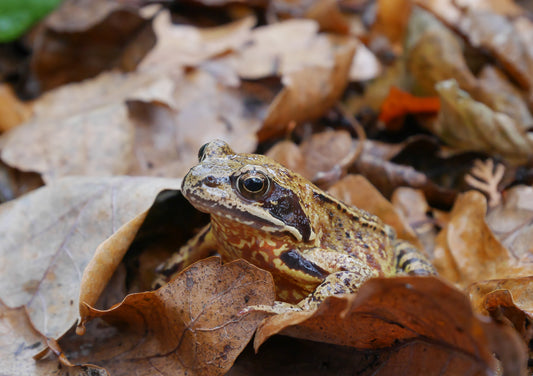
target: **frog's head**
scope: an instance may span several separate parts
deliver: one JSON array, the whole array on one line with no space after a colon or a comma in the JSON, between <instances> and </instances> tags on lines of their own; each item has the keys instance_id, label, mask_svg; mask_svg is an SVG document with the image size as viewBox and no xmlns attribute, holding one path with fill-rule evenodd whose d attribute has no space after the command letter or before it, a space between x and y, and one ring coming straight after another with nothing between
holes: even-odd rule
<instances>
[{"instance_id":1,"label":"frog's head","mask_svg":"<svg viewBox=\"0 0 533 376\"><path fill-rule=\"evenodd\" d=\"M198 210L267 232L289 233L298 241L309 241L315 238L308 216L302 204L311 183L304 178L265 156L253 154L236 154L224 141L216 140L202 146L199 151L199 163L191 169L185 177L182 184L182 193Z\"/></svg>"}]
</instances>

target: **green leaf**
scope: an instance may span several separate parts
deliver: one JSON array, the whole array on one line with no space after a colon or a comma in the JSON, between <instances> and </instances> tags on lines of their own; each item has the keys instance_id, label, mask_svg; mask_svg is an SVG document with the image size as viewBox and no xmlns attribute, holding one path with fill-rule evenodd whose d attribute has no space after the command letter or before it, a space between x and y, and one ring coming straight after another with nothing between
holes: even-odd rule
<instances>
[{"instance_id":1,"label":"green leaf","mask_svg":"<svg viewBox=\"0 0 533 376\"><path fill-rule=\"evenodd\" d=\"M59 5L62 0L0 0L0 42L9 42L19 37L36 22L45 16Z\"/></svg>"}]
</instances>

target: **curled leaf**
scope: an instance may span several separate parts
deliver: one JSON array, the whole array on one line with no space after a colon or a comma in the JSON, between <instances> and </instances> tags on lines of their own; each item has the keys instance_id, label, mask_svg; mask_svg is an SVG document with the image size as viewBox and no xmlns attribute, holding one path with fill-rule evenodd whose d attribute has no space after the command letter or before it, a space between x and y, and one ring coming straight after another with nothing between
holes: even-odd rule
<instances>
[{"instance_id":1,"label":"curled leaf","mask_svg":"<svg viewBox=\"0 0 533 376\"><path fill-rule=\"evenodd\" d=\"M273 304L275 296L273 281L269 273L241 260L222 265L219 257L213 257L194 264L185 270L175 279L156 291L133 294L126 297L123 302L108 310L102 311L88 307L85 320L99 317L116 327L118 331L98 344L90 355L90 361L104 366L114 375L131 375L142 369L146 375L156 372L165 374L222 375L230 368L237 356L247 344L264 314L238 315L240 311L249 305Z\"/></svg>"},{"instance_id":2,"label":"curled leaf","mask_svg":"<svg viewBox=\"0 0 533 376\"><path fill-rule=\"evenodd\" d=\"M292 72L283 77L284 88L271 103L262 127L257 133L259 140L263 140L280 135L286 132L288 124L292 121L299 122L316 119L330 109L342 94L346 86L352 60L355 50L355 42L348 37L338 37L333 44L333 63L329 67L311 66Z\"/></svg>"},{"instance_id":3,"label":"curled leaf","mask_svg":"<svg viewBox=\"0 0 533 376\"><path fill-rule=\"evenodd\" d=\"M383 278L373 279L364 284L356 295L336 296L328 298L316 311L286 313L266 319L259 328L254 341L256 350L268 337L278 333L300 338L355 347L361 349L377 349L417 340L443 348L450 358L460 357L481 374L495 371L496 364L491 351L500 355L506 374L513 375L525 375L526 362L524 348L516 334L508 331L507 328L481 320L472 313L468 299L460 292L435 278L423 278L406 277L402 278ZM426 373L438 373L443 365L437 362L427 367ZM411 361L422 361L422 357L412 354Z\"/></svg>"},{"instance_id":4,"label":"curled leaf","mask_svg":"<svg viewBox=\"0 0 533 376\"><path fill-rule=\"evenodd\" d=\"M476 101L466 92L460 89L455 79L439 82L436 87L441 99L441 109L436 123L432 131L448 144L460 150L482 151L492 154L496 153L515 161L525 160L530 157L533 152L533 136L530 132L526 132L523 127L516 123L514 119L505 114L493 111L486 105Z\"/></svg>"}]
</instances>

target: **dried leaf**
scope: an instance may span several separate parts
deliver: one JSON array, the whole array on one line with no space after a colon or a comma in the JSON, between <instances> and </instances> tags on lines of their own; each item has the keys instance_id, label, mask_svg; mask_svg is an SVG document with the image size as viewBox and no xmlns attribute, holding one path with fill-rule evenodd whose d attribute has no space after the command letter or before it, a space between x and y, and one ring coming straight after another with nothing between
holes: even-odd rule
<instances>
[{"instance_id":1,"label":"dried leaf","mask_svg":"<svg viewBox=\"0 0 533 376\"><path fill-rule=\"evenodd\" d=\"M523 262L533 262L533 233L532 229L533 223L533 188L529 186L515 186L505 192L503 205L497 207L488 213L486 220L493 233L499 240L515 257Z\"/></svg>"},{"instance_id":2,"label":"dried leaf","mask_svg":"<svg viewBox=\"0 0 533 376\"><path fill-rule=\"evenodd\" d=\"M151 175L169 177L182 177L197 160L198 149L204 144L215 139L222 139L234 146L237 152L251 152L256 149L257 141L255 133L260 126L261 117L267 106L245 90L226 85L206 69L196 69L174 81L177 89L172 99L173 109L153 104L142 104L134 107L132 112L136 128L135 163L129 171L130 174L141 175Z\"/></svg>"},{"instance_id":3,"label":"dried leaf","mask_svg":"<svg viewBox=\"0 0 533 376\"><path fill-rule=\"evenodd\" d=\"M457 198L451 213L449 223L437 237L433 263L441 275L447 279L464 287L479 281L533 275L533 263L522 263L497 240L485 221L486 209L486 199L482 194L476 191L470 191Z\"/></svg>"},{"instance_id":4,"label":"dried leaf","mask_svg":"<svg viewBox=\"0 0 533 376\"><path fill-rule=\"evenodd\" d=\"M334 64L328 68L312 66L290 73L283 77L282 81L285 87L276 97L270 106L262 127L257 134L260 141L286 133L287 126L291 121L300 122L318 118L331 108L341 95L347 84L347 80L351 63L356 46L350 38L339 38L334 49Z\"/></svg>"},{"instance_id":5,"label":"dried leaf","mask_svg":"<svg viewBox=\"0 0 533 376\"><path fill-rule=\"evenodd\" d=\"M59 338L72 326L78 315L78 297L83 271L91 259L97 246L118 229L148 207L160 189L179 187L180 181L149 178L131 178L121 177L105 179L66 178L32 192L20 198L0 206L0 236L3 240L0 245L0 298L9 307L25 306L35 328L48 337Z\"/></svg>"},{"instance_id":6,"label":"dried leaf","mask_svg":"<svg viewBox=\"0 0 533 376\"><path fill-rule=\"evenodd\" d=\"M70 82L78 81L95 76L104 71L116 68L125 71L133 70L141 58L154 43L154 37L150 27L150 20L139 15L137 9L109 0L64 1L62 6L50 16L36 39L30 65L31 69L30 77L25 84L29 95L34 95ZM33 91L38 87L38 92Z\"/></svg>"},{"instance_id":7,"label":"dried leaf","mask_svg":"<svg viewBox=\"0 0 533 376\"><path fill-rule=\"evenodd\" d=\"M35 115L31 120L2 135L0 140L2 144L1 157L4 162L21 170L39 172L47 182L65 175L101 175L125 174L129 169L133 155L134 128L127 116L127 111L124 101L130 99L165 101L171 88L165 84L166 78L148 75L111 73L101 75L95 79L78 84L67 85L51 92L35 103ZM157 93L151 90L157 87ZM31 148L26 147L31 144Z\"/></svg>"},{"instance_id":8,"label":"dried leaf","mask_svg":"<svg viewBox=\"0 0 533 376\"><path fill-rule=\"evenodd\" d=\"M406 277L402 278L384 278L372 279L362 286L357 295L336 296L328 298L315 312L293 312L274 316L264 321L259 328L253 343L256 349L269 337L278 333L300 338L355 347L361 349L372 349L385 348L415 340L442 348L451 359L465 361L477 371L470 370L468 374L482 374L494 372L496 365L492 355L492 350L500 355L506 374L513 375L525 375L526 358L524 349L517 337L516 333L508 332L506 328L480 320L472 313L468 300L463 294L435 278L423 278ZM446 363L436 362L430 365L422 359L427 359L427 353L418 354L410 352L410 363L422 362L427 368L423 374L447 374Z\"/></svg>"},{"instance_id":9,"label":"dried leaf","mask_svg":"<svg viewBox=\"0 0 533 376\"><path fill-rule=\"evenodd\" d=\"M432 129L442 140L459 150L471 150L487 152L491 154L495 153L514 161L526 160L533 152L533 135L528 132L512 118L505 114L494 111L484 104L473 100L468 93L460 89L455 80L447 80L439 83L436 87L441 99L441 109L437 120Z\"/></svg>"},{"instance_id":10,"label":"dried leaf","mask_svg":"<svg viewBox=\"0 0 533 376\"><path fill-rule=\"evenodd\" d=\"M10 86L6 84L0 84L0 132L4 132L19 125L20 124L29 119L32 113L32 108L31 104L21 102L15 95Z\"/></svg>"},{"instance_id":11,"label":"dried leaf","mask_svg":"<svg viewBox=\"0 0 533 376\"><path fill-rule=\"evenodd\" d=\"M512 23L503 16L491 12L469 9L463 17L460 26L461 30L467 37L469 41L473 46L486 49L493 54L503 67L513 78L516 82L526 89L531 89L533 82L533 52L529 42L522 41L517 31Z\"/></svg>"},{"instance_id":12,"label":"dried leaf","mask_svg":"<svg viewBox=\"0 0 533 376\"><path fill-rule=\"evenodd\" d=\"M377 0L376 18L371 30L371 37L378 38L387 38L388 42L396 53L401 52L401 47L411 13L412 3L410 0Z\"/></svg>"},{"instance_id":13,"label":"dried leaf","mask_svg":"<svg viewBox=\"0 0 533 376\"><path fill-rule=\"evenodd\" d=\"M409 26L409 33L407 41L407 70L414 80L412 94L424 96L437 96L435 86L438 82L449 79L455 79L463 90L471 91L476 87L477 81L475 77L470 71L465 61L460 43L459 38L427 12L414 8Z\"/></svg>"},{"instance_id":14,"label":"dried leaf","mask_svg":"<svg viewBox=\"0 0 533 376\"><path fill-rule=\"evenodd\" d=\"M433 212L429 206L422 190L405 187L398 187L394 192L391 198L391 202L395 208L396 212L401 213L402 218L404 218L406 223L412 228L427 254L432 256L435 245L435 240L437 233L437 227L436 229L437 220L431 216Z\"/></svg>"},{"instance_id":15,"label":"dried leaf","mask_svg":"<svg viewBox=\"0 0 533 376\"><path fill-rule=\"evenodd\" d=\"M139 71L152 71L167 72L175 75L183 66L196 66L208 59L232 50L239 50L251 37L251 30L256 22L255 17L247 17L229 24L218 27L201 29L196 27L172 24L170 11L161 11L154 20L154 28L157 38L157 42L153 50L148 53L139 66Z\"/></svg>"},{"instance_id":16,"label":"dried leaf","mask_svg":"<svg viewBox=\"0 0 533 376\"><path fill-rule=\"evenodd\" d=\"M156 371L163 374L196 375L222 375L230 368L237 356L247 344L264 314L238 315L240 311L249 305L273 304L275 297L273 281L270 274L242 260L221 265L220 258L214 257L193 264L172 281L156 291L129 295L118 305L106 311L90 309L88 318L101 317L118 329L110 338L104 338L87 358L105 367L114 375L151 375Z\"/></svg>"},{"instance_id":17,"label":"dried leaf","mask_svg":"<svg viewBox=\"0 0 533 376\"><path fill-rule=\"evenodd\" d=\"M533 124L533 117L530 112L527 104L524 98L524 93L515 87L503 73L503 72L492 66L485 66L479 75L478 86L477 90L472 93L473 98L487 105L493 110L507 115L516 121L518 127L525 129L530 128Z\"/></svg>"},{"instance_id":18,"label":"dried leaf","mask_svg":"<svg viewBox=\"0 0 533 376\"><path fill-rule=\"evenodd\" d=\"M326 36L318 33L318 24L310 20L289 20L256 28L251 34L251 38L248 44L241 49L237 61L237 71L240 77L247 79L255 79L272 76L286 76L310 66L329 70L337 61L331 51L331 43Z\"/></svg>"},{"instance_id":19,"label":"dried leaf","mask_svg":"<svg viewBox=\"0 0 533 376\"><path fill-rule=\"evenodd\" d=\"M13 308L9 308L0 301L0 341L0 365L3 375L32 376L41 375L72 376L109 376L106 372L100 368L87 365L77 366L61 363L55 358L36 361L34 357L40 349L48 343L47 339L35 329L30 321L26 311L24 307Z\"/></svg>"}]
</instances>

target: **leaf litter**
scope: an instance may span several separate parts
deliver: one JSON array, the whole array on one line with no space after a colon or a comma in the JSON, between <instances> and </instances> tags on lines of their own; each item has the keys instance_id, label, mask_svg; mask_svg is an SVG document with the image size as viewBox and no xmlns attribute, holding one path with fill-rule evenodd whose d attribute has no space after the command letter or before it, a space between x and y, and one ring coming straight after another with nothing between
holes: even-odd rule
<instances>
[{"instance_id":1,"label":"leaf litter","mask_svg":"<svg viewBox=\"0 0 533 376\"><path fill-rule=\"evenodd\" d=\"M0 142L2 200L13 200L0 205L0 286L2 333L6 333L2 367L18 374L152 374L155 369L164 374L279 374L282 369L294 374L334 374L337 369L356 375L419 374L525 374L531 334L531 186L509 186L527 180L519 174L531 170L531 23L524 8L512 1L381 1L352 4L318 1L307 4L275 2L263 9L217 3L218 16L210 19L213 2L200 3L204 18L183 11L177 23L173 12L159 6L139 7L139 3L67 2L20 42L29 48L25 70L7 75L25 97L38 97L30 107L5 90ZM440 272L440 279L398 278L370 280L357 295L331 297L315 312L297 312L265 318L260 314L238 315L248 305L271 304L275 297L269 274L241 261L223 265L215 258L196 263L158 291L146 291L155 266L201 225L184 203L163 210L161 204L172 202L180 179L195 162L200 145L215 138L226 139L237 151L264 151L349 203L375 213L431 258ZM357 117L366 133L364 138L347 125L346 114ZM40 175L46 186L14 199L36 185L27 177ZM42 348L56 355L36 362L30 357ZM254 342L258 355L246 346L259 326ZM77 338L72 328L80 314L78 332L86 335ZM115 30L117 17L127 21ZM317 355L311 360L305 348Z\"/></svg>"}]
</instances>

